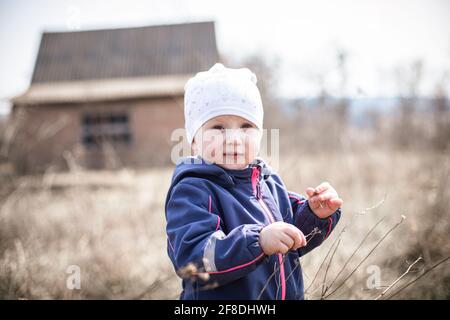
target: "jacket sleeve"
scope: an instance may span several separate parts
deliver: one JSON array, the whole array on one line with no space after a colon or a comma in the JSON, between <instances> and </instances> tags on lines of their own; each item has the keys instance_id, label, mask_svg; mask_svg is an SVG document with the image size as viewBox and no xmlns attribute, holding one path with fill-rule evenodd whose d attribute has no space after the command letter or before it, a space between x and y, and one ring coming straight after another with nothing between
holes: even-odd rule
<instances>
[{"instance_id":1,"label":"jacket sleeve","mask_svg":"<svg viewBox=\"0 0 450 320\"><path fill-rule=\"evenodd\" d=\"M259 244L259 233L263 226L258 224L245 224L231 230L226 234L222 228L222 222L212 201L212 196L204 189L193 183L187 182L181 182L174 187L169 197L166 207L168 246L169 256L179 276L186 279L197 280L200 285L210 285L219 286L244 276L255 269L259 263L263 260L264 254Z\"/></svg>"},{"instance_id":2,"label":"jacket sleeve","mask_svg":"<svg viewBox=\"0 0 450 320\"><path fill-rule=\"evenodd\" d=\"M294 216L294 224L302 231L305 236L309 235L316 226L321 233L307 237L307 245L297 251L301 257L320 245L331 233L339 221L341 214L341 208L337 209L332 215L326 218L319 218L311 209L306 198L294 192L288 192Z\"/></svg>"}]
</instances>

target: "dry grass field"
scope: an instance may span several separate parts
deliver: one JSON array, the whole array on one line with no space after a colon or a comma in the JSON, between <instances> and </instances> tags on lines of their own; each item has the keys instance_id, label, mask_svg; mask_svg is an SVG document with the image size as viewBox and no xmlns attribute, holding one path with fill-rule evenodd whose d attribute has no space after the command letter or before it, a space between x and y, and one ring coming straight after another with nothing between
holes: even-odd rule
<instances>
[{"instance_id":1,"label":"dry grass field","mask_svg":"<svg viewBox=\"0 0 450 320\"><path fill-rule=\"evenodd\" d=\"M180 281L175 274L166 253L164 203L173 168L169 168L138 171L131 170L90 172L75 168L69 172L29 176L3 176L1 186L0 217L0 299L176 299L180 292ZM434 264L449 255L450 164L448 154L440 152L398 151L372 146L333 154L327 153L281 154L279 172L288 188L303 194L307 186L314 186L323 181L330 181L344 200L343 217L333 235L320 247L302 258L308 299L374 299L403 273L418 256L423 257L383 298L417 277ZM450 269L448 263L444 263L392 298L423 298L450 299ZM72 265L80 267L80 289L67 289L67 280ZM380 287L368 289L367 283L373 267L379 268ZM381 217L386 217L367 237L359 250L355 249ZM385 233L402 219L402 214L407 218L376 246ZM338 246L336 250L330 248L333 244Z\"/></svg>"}]
</instances>

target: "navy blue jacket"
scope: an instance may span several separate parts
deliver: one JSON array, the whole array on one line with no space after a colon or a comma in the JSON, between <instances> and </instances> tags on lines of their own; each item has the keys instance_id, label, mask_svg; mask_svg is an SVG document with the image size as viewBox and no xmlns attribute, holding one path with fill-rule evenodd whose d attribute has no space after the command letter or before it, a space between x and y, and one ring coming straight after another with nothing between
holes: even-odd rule
<instances>
[{"instance_id":1,"label":"navy blue jacket","mask_svg":"<svg viewBox=\"0 0 450 320\"><path fill-rule=\"evenodd\" d=\"M328 218L322 219L314 214L303 196L288 191L280 178L262 159L258 159L242 170L228 170L214 164L209 164L199 157L181 158L175 169L165 205L167 223L168 253L176 272L182 279L183 290L179 299L304 299L304 288L301 267L299 258L321 244L329 235L339 220L341 213L340 208ZM259 244L259 235L261 228L275 221L282 221L296 225L306 236L315 228L321 232L313 235L306 246L285 254L265 255Z\"/></svg>"}]
</instances>

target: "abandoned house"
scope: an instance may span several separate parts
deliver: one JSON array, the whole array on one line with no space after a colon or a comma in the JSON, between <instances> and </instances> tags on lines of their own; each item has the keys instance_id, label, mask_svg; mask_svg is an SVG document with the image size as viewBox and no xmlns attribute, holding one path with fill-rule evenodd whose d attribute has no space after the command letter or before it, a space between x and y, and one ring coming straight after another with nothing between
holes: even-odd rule
<instances>
[{"instance_id":1,"label":"abandoned house","mask_svg":"<svg viewBox=\"0 0 450 320\"><path fill-rule=\"evenodd\" d=\"M209 69L214 63L220 60L217 48L213 21L119 29L43 33L30 86L24 93L12 99L13 106L11 119L16 127L16 135L11 151L11 156L19 172L41 172L51 168L59 170L69 168L71 162L86 168L94 169L128 167L144 167L170 164L171 147L175 144L170 138L173 130L184 126L183 103L184 86L187 80L197 72Z\"/></svg>"}]
</instances>

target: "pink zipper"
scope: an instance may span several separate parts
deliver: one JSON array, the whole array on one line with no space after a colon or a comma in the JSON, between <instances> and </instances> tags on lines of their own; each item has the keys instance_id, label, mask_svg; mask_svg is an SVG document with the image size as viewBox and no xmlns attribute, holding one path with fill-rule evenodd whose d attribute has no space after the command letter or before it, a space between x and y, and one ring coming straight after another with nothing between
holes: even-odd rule
<instances>
[{"instance_id":1,"label":"pink zipper","mask_svg":"<svg viewBox=\"0 0 450 320\"><path fill-rule=\"evenodd\" d=\"M263 210L269 219L271 223L275 223L275 219L272 213L263 200L261 196L261 188L258 182L259 172L258 168L254 167L252 174L252 185L256 194L256 198L263 209ZM280 270L281 294L281 299L285 301L286 289L285 273L282 254L278 252L278 258L280 266Z\"/></svg>"}]
</instances>

